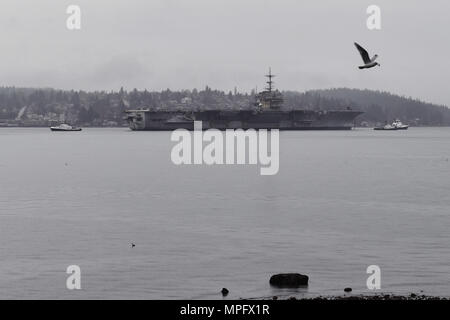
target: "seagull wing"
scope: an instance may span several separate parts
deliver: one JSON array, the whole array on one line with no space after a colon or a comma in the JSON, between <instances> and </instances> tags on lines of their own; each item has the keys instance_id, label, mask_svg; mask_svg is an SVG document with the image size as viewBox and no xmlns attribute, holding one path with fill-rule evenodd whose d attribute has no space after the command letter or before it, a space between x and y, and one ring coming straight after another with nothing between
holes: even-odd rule
<instances>
[{"instance_id":1,"label":"seagull wing","mask_svg":"<svg viewBox=\"0 0 450 320\"><path fill-rule=\"evenodd\" d=\"M366 64L371 62L371 60L367 51L357 43L356 42L354 43L360 54L363 60Z\"/></svg>"}]
</instances>

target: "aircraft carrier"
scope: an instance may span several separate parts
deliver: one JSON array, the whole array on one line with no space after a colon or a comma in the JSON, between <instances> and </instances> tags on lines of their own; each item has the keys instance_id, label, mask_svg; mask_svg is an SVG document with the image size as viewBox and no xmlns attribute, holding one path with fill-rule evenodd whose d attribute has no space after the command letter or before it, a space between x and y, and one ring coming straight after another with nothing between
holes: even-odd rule
<instances>
[{"instance_id":1,"label":"aircraft carrier","mask_svg":"<svg viewBox=\"0 0 450 320\"><path fill-rule=\"evenodd\" d=\"M194 121L202 121L203 130L214 129L224 130L229 129L268 129L291 130L351 130L354 125L354 119L363 112L348 109L344 110L282 110L283 104L283 97L281 92L273 89L273 74L269 70L267 85L265 90L257 94L254 107L248 110L215 110L193 111L166 111L146 109L126 110L126 119L131 130L167 131L182 128L189 130L194 130Z\"/></svg>"}]
</instances>

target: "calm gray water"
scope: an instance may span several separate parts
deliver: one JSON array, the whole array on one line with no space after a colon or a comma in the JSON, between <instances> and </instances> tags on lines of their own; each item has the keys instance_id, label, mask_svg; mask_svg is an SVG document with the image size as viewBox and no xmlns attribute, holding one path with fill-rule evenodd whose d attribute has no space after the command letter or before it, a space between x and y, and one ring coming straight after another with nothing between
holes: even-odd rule
<instances>
[{"instance_id":1,"label":"calm gray water","mask_svg":"<svg viewBox=\"0 0 450 320\"><path fill-rule=\"evenodd\" d=\"M87 129L80 133L52 133L47 129L0 128L0 298L54 298L221 299L220 288L227 287L230 291L228 298L253 298L294 295L305 296L342 294L344 287L352 287L355 293L368 293L366 267L373 264L380 265L382 292L402 293L419 292L450 297L450 128L412 128L405 132L379 132L363 129L346 132L280 132L280 173L275 176L260 176L257 166L174 166L170 160L170 132L132 132L125 129ZM270 275L281 272L298 272L310 275L310 287L294 291L272 289L268 283ZM73 264L80 265L82 272L82 291L66 290L66 267Z\"/></svg>"}]
</instances>

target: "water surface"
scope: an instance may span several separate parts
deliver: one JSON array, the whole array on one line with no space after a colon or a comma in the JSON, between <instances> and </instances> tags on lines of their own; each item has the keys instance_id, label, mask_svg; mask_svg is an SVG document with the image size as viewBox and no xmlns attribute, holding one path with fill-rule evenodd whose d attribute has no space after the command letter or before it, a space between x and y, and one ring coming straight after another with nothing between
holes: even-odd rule
<instances>
[{"instance_id":1,"label":"water surface","mask_svg":"<svg viewBox=\"0 0 450 320\"><path fill-rule=\"evenodd\" d=\"M307 296L341 294L344 287L352 287L355 293L366 293L367 265L380 265L382 272L382 291L403 294L423 290L425 294L450 296L450 161L450 128L413 128L404 132L379 132L363 129L346 132L280 132L280 173L274 176L260 176L258 166L174 166L170 160L171 143L169 132L132 132L125 129L87 129L77 133L53 133L46 129L1 128L0 136L0 298L200 299L221 299L220 290L226 286L230 291L229 298L255 298L272 296ZM310 276L310 287L293 291L272 289L268 283L270 275L281 272L300 272ZM82 291L66 290L66 267L73 264L80 265L82 272Z\"/></svg>"}]
</instances>

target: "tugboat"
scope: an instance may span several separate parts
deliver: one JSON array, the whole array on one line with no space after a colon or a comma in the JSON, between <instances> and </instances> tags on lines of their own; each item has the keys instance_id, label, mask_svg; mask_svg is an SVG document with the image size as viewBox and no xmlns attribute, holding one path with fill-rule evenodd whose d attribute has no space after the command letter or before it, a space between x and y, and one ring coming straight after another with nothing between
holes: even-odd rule
<instances>
[{"instance_id":1,"label":"tugboat","mask_svg":"<svg viewBox=\"0 0 450 320\"><path fill-rule=\"evenodd\" d=\"M393 127L394 125L397 129L398 130L407 130L409 127L409 125L407 125L403 124L400 120L396 119L393 123Z\"/></svg>"},{"instance_id":2,"label":"tugboat","mask_svg":"<svg viewBox=\"0 0 450 320\"><path fill-rule=\"evenodd\" d=\"M82 129L78 127L74 127L67 124L61 124L61 125L54 127L50 127L51 131L69 132L72 131L82 131Z\"/></svg>"},{"instance_id":3,"label":"tugboat","mask_svg":"<svg viewBox=\"0 0 450 320\"><path fill-rule=\"evenodd\" d=\"M386 124L385 126L381 127L375 127L374 130L407 130L409 127L409 125L407 125L403 124L400 120L396 119L397 120L394 120L392 124Z\"/></svg>"}]
</instances>

